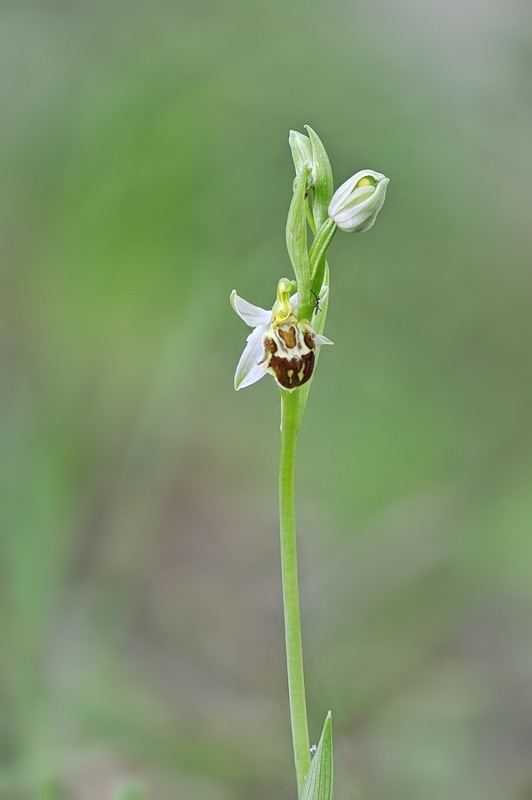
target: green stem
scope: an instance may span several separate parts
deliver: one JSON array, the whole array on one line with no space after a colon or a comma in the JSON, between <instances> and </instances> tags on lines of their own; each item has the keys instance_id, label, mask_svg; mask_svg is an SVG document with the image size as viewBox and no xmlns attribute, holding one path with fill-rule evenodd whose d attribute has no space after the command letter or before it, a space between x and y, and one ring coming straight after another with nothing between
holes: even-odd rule
<instances>
[{"instance_id":1,"label":"green stem","mask_svg":"<svg viewBox=\"0 0 532 800\"><path fill-rule=\"evenodd\" d=\"M313 295L308 305L304 305L300 299L300 319L311 319L312 312L314 307L315 296L319 295L324 279L326 267L326 252L336 232L337 228L336 224L332 219L328 218L319 229L316 234L309 253L309 262L311 277L310 289Z\"/></svg>"},{"instance_id":2,"label":"green stem","mask_svg":"<svg viewBox=\"0 0 532 800\"><path fill-rule=\"evenodd\" d=\"M310 250L309 257L311 273L311 283L315 280L319 267L337 229L336 223L329 217L319 229L313 242Z\"/></svg>"},{"instance_id":3,"label":"green stem","mask_svg":"<svg viewBox=\"0 0 532 800\"><path fill-rule=\"evenodd\" d=\"M315 236L316 232L316 228L312 212L307 201L306 204L306 214L307 222L310 228L313 235Z\"/></svg>"},{"instance_id":4,"label":"green stem","mask_svg":"<svg viewBox=\"0 0 532 800\"><path fill-rule=\"evenodd\" d=\"M296 530L295 517L295 451L300 419L298 393L283 391L281 393L281 415L280 480L280 538L282 583L289 698L294 756L298 789L300 794L310 766L310 754L304 679L297 564Z\"/></svg>"}]
</instances>

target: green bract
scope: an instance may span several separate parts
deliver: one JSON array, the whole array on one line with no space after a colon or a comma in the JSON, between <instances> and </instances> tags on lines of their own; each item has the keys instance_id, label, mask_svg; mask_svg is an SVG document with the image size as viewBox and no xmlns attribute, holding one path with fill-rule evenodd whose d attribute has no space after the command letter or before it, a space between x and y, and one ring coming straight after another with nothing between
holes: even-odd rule
<instances>
[{"instance_id":1,"label":"green bract","mask_svg":"<svg viewBox=\"0 0 532 800\"><path fill-rule=\"evenodd\" d=\"M325 148L319 137L310 126L304 126L308 132L311 145L312 161L312 165L314 180L314 189L312 199L312 218L314 225L314 230L318 230L327 218L327 209L333 193L333 177L331 165Z\"/></svg>"},{"instance_id":2,"label":"green bract","mask_svg":"<svg viewBox=\"0 0 532 800\"><path fill-rule=\"evenodd\" d=\"M305 135L291 129L289 136L289 143L296 172L297 177L304 169L307 174L307 187L314 186L315 178L312 151L312 147L310 139Z\"/></svg>"},{"instance_id":3,"label":"green bract","mask_svg":"<svg viewBox=\"0 0 532 800\"><path fill-rule=\"evenodd\" d=\"M332 800L333 784L332 734L332 730L331 713L329 712L326 718L320 740L316 748L309 772L305 780L300 800Z\"/></svg>"}]
</instances>

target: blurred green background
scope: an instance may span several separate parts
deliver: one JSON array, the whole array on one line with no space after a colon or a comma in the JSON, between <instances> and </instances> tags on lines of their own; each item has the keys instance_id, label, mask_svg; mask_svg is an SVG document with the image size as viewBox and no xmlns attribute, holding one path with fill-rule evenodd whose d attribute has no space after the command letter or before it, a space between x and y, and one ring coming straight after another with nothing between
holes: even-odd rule
<instances>
[{"instance_id":1,"label":"blurred green background","mask_svg":"<svg viewBox=\"0 0 532 800\"><path fill-rule=\"evenodd\" d=\"M364 236L337 235L330 252L333 285L326 333L337 343L321 358L300 440L298 489L302 595L311 734L315 741L328 708L334 713L337 800L530 800L532 796L532 446L531 314L532 42L530 7L505 0L435 3L406 0L244 3L93 0L3 1L0 7L0 332L1 535L0 542L0 798L30 800L50 780L45 797L104 800L119 781L138 778L156 800L270 800L295 797L286 692L278 558L277 505L278 393L270 378L236 395L232 375L248 331L229 308L230 289L264 307L272 304L277 279L290 273L283 235L293 175L288 130L312 124L328 148L337 186L359 168L374 168L392 178L386 204L373 231Z\"/></svg>"}]
</instances>

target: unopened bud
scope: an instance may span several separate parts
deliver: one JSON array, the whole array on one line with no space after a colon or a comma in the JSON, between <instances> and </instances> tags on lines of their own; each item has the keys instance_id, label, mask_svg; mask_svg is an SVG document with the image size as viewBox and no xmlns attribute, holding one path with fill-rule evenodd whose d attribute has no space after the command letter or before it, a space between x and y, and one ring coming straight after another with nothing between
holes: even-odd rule
<instances>
[{"instance_id":1,"label":"unopened bud","mask_svg":"<svg viewBox=\"0 0 532 800\"><path fill-rule=\"evenodd\" d=\"M358 172L341 185L334 194L328 208L329 215L340 229L346 232L364 232L372 227L384 203L387 187L389 180L385 175L371 170L363 170Z\"/></svg>"},{"instance_id":2,"label":"unopened bud","mask_svg":"<svg viewBox=\"0 0 532 800\"><path fill-rule=\"evenodd\" d=\"M308 186L314 185L315 181L314 167L311 142L309 137L291 129L289 136L289 143L296 172L296 175L299 175L303 169L308 169L309 175L307 182Z\"/></svg>"}]
</instances>

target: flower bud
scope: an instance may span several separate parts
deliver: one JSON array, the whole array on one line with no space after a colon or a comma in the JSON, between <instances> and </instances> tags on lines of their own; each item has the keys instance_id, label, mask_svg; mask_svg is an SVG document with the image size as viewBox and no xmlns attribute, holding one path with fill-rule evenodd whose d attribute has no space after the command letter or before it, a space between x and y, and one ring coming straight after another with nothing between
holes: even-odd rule
<instances>
[{"instance_id":1,"label":"flower bud","mask_svg":"<svg viewBox=\"0 0 532 800\"><path fill-rule=\"evenodd\" d=\"M313 174L314 168L311 142L309 137L291 129L289 136L289 143L296 172L298 176L302 170L306 168L310 171L309 177L307 183L309 186L314 185L315 177Z\"/></svg>"},{"instance_id":2,"label":"flower bud","mask_svg":"<svg viewBox=\"0 0 532 800\"><path fill-rule=\"evenodd\" d=\"M382 174L371 170L363 170L358 172L341 185L334 194L328 208L329 215L340 229L346 232L364 232L372 227L380 210L384 203L389 179Z\"/></svg>"}]
</instances>

